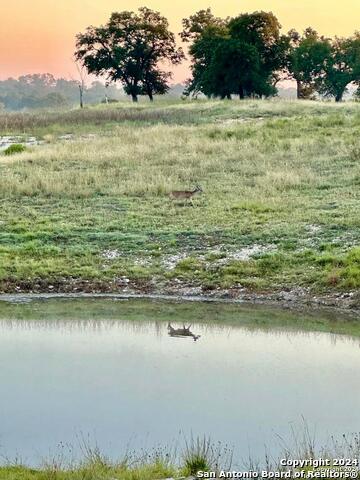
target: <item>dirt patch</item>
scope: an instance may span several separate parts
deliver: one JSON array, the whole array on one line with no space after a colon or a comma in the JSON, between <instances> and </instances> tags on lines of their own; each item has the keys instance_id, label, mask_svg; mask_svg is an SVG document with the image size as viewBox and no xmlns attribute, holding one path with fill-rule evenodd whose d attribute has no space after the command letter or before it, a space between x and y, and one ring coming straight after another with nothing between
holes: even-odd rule
<instances>
[{"instance_id":1,"label":"dirt patch","mask_svg":"<svg viewBox=\"0 0 360 480\"><path fill-rule=\"evenodd\" d=\"M167 270L171 270L175 269L178 263L189 258L194 258L203 262L208 266L214 266L225 265L231 261L235 260L240 261L248 261L255 256L267 253L275 252L277 249L276 245L272 244L267 245L253 244L253 245L236 250L229 250L224 246L220 246L216 249L210 251L206 254L196 254L196 252L185 251L172 255L167 255L163 257L162 264ZM208 257L214 257L210 261Z\"/></svg>"},{"instance_id":2,"label":"dirt patch","mask_svg":"<svg viewBox=\"0 0 360 480\"><path fill-rule=\"evenodd\" d=\"M108 260L114 260L120 257L121 256L121 252L120 251L116 249L112 250L109 249L102 252L102 257Z\"/></svg>"},{"instance_id":3,"label":"dirt patch","mask_svg":"<svg viewBox=\"0 0 360 480\"><path fill-rule=\"evenodd\" d=\"M162 260L162 264L167 270L171 270L175 269L178 263L182 260L187 259L190 254L186 252L176 254L172 255L166 255Z\"/></svg>"},{"instance_id":4,"label":"dirt patch","mask_svg":"<svg viewBox=\"0 0 360 480\"><path fill-rule=\"evenodd\" d=\"M226 264L231 260L246 261L250 260L253 256L274 252L277 250L277 246L272 244L266 245L253 244L253 245L239 249L240 250L226 252L226 257L225 257L216 261L219 263ZM222 254L220 253L224 253L220 251L215 251L210 253L217 253Z\"/></svg>"}]
</instances>

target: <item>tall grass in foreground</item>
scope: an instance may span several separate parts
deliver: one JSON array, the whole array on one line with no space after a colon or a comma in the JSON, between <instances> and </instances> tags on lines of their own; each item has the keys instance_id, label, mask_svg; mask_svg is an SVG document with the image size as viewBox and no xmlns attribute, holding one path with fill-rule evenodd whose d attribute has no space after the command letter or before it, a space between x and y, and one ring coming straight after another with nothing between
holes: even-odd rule
<instances>
[{"instance_id":1,"label":"tall grass in foreground","mask_svg":"<svg viewBox=\"0 0 360 480\"><path fill-rule=\"evenodd\" d=\"M197 472L202 471L208 472L213 471L217 472L223 469L230 470L233 462L233 449L227 445L223 445L219 442L214 444L209 437L195 437L191 436L189 440L185 439L184 443L185 443L181 456L181 470L185 476L196 476Z\"/></svg>"},{"instance_id":2,"label":"tall grass in foreground","mask_svg":"<svg viewBox=\"0 0 360 480\"><path fill-rule=\"evenodd\" d=\"M260 472L265 471L281 472L290 471L295 472L300 469L282 465L284 460L315 460L320 458L332 460L342 458L360 461L360 437L357 433L349 437L345 436L337 440L332 437L327 445L319 448L316 444L314 437L306 426L300 434L293 431L291 440L285 444L282 438L277 440L283 450L274 458L267 452L262 460L248 455L248 458L233 458L233 450L227 446L212 442L208 437L192 437L182 446L159 448L138 453L127 452L119 462L112 462L97 448L84 443L82 447L83 459L77 462L68 460L62 455L53 459L44 461L42 466L38 469L25 467L18 462L9 462L0 469L0 480L150 480L170 478L196 477L197 472L214 472L218 475L222 471ZM316 472L316 468L307 466L304 470Z\"/></svg>"}]
</instances>

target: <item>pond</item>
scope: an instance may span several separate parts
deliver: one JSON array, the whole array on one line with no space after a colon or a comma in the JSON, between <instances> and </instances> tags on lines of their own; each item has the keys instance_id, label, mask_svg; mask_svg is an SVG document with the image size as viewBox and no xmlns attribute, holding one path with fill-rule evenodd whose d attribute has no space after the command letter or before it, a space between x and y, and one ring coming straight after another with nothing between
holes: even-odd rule
<instances>
[{"instance_id":1,"label":"pond","mask_svg":"<svg viewBox=\"0 0 360 480\"><path fill-rule=\"evenodd\" d=\"M357 319L344 319L317 313L306 315L266 308L210 303L147 301L97 298L93 299L58 299L0 302L0 454L9 458L19 457L29 464L39 464L44 457L57 453L61 445L72 444L75 448L84 438L98 445L103 452L116 460L129 448L139 449L151 446L176 444L184 435L210 435L212 439L233 446L238 455L263 457L265 444L276 453L276 438L289 436L291 429L300 426L303 418L315 432L318 442L326 441L330 436L358 431L360 426L360 330ZM191 323L191 331L200 338L172 336L168 335L168 321L176 329Z\"/></svg>"},{"instance_id":2,"label":"pond","mask_svg":"<svg viewBox=\"0 0 360 480\"><path fill-rule=\"evenodd\" d=\"M18 136L0 136L0 152L5 150L12 145L16 144L20 144L26 146L34 146L39 145L43 143L43 141L39 140L35 137L31 136L30 137Z\"/></svg>"}]
</instances>

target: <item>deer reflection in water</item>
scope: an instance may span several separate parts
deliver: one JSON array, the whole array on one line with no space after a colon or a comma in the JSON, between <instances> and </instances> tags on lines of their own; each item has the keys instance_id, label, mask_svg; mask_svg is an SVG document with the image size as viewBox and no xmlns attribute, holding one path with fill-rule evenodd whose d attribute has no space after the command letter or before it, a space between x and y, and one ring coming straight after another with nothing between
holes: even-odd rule
<instances>
[{"instance_id":1,"label":"deer reflection in water","mask_svg":"<svg viewBox=\"0 0 360 480\"><path fill-rule=\"evenodd\" d=\"M172 337L192 337L196 342L200 337L200 335L196 335L190 331L191 324L187 328L184 324L182 328L178 328L176 329L172 327L170 323L168 325L168 334Z\"/></svg>"}]
</instances>

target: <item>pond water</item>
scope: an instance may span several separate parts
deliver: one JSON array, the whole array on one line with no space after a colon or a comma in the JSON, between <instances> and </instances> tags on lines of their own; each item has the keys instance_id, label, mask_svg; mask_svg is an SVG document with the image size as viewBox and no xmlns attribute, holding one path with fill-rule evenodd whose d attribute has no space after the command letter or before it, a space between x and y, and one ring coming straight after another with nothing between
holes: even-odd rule
<instances>
[{"instance_id":1,"label":"pond water","mask_svg":"<svg viewBox=\"0 0 360 480\"><path fill-rule=\"evenodd\" d=\"M358 431L360 426L360 354L357 319L320 318L318 314L309 317L262 308L190 303L182 304L133 300L98 299L94 300L48 300L17 304L0 301L0 453L11 458L19 456L26 462L37 465L43 458L56 453L60 443L78 445L82 437L97 443L103 452L116 460L127 448L140 449L150 446L175 444L184 436L205 434L235 447L236 454L263 456L265 444L276 453L276 435L286 438L292 429L300 426L304 417L320 443L331 436ZM191 337L168 336L168 320L175 328L182 327L183 322L192 323L191 332L202 336L196 341Z\"/></svg>"},{"instance_id":2,"label":"pond water","mask_svg":"<svg viewBox=\"0 0 360 480\"><path fill-rule=\"evenodd\" d=\"M0 136L0 152L15 144L20 144L26 146L34 146L42 144L43 142L32 136L28 137L18 136Z\"/></svg>"}]
</instances>

